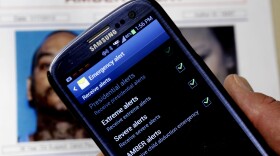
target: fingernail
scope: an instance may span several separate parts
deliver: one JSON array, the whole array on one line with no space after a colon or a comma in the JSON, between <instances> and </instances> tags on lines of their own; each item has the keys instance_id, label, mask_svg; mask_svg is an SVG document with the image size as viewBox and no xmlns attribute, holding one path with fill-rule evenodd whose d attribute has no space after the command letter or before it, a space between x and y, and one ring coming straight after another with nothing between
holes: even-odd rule
<instances>
[{"instance_id":1,"label":"fingernail","mask_svg":"<svg viewBox=\"0 0 280 156\"><path fill-rule=\"evenodd\" d=\"M243 89L248 91L253 92L253 90L251 86L246 79L237 75L234 75L235 83L236 81L237 85Z\"/></svg>"}]
</instances>

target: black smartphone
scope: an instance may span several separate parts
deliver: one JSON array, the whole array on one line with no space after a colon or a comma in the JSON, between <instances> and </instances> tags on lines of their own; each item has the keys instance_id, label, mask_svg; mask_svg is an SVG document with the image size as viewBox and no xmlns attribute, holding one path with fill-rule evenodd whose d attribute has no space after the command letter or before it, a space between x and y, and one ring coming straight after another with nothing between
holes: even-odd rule
<instances>
[{"instance_id":1,"label":"black smartphone","mask_svg":"<svg viewBox=\"0 0 280 156\"><path fill-rule=\"evenodd\" d=\"M221 84L185 39L172 20L156 1L140 0L132 0L122 5L85 31L61 51L52 63L48 73L49 81L54 89L69 109L85 126L93 139L105 155L124 155L131 156L138 155L142 156L147 155L268 155L272 153L270 149L227 93Z\"/></svg>"}]
</instances>

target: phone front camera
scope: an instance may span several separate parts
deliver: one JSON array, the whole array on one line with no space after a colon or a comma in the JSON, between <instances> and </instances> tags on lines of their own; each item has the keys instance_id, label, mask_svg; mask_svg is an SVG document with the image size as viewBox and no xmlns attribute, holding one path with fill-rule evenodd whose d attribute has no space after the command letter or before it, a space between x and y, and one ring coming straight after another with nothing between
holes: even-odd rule
<instances>
[{"instance_id":1,"label":"phone front camera","mask_svg":"<svg viewBox=\"0 0 280 156\"><path fill-rule=\"evenodd\" d=\"M130 11L128 14L128 16L130 19L134 19L136 17L136 13L134 11Z\"/></svg>"},{"instance_id":2,"label":"phone front camera","mask_svg":"<svg viewBox=\"0 0 280 156\"><path fill-rule=\"evenodd\" d=\"M115 26L116 28L120 28L120 24L116 23Z\"/></svg>"}]
</instances>

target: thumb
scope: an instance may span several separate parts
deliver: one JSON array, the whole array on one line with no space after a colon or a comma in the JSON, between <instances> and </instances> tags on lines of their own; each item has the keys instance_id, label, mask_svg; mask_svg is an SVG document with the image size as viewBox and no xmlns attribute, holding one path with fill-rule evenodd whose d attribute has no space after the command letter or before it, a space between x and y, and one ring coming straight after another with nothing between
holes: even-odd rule
<instances>
[{"instance_id":1,"label":"thumb","mask_svg":"<svg viewBox=\"0 0 280 156\"><path fill-rule=\"evenodd\" d=\"M255 93L249 84L246 79L243 78L236 75L230 75L225 79L224 86L228 92L237 104L246 115L256 128L261 134L272 149L274 149L279 155L280 153L280 102L275 100L274 98L268 96L261 93Z\"/></svg>"},{"instance_id":2,"label":"thumb","mask_svg":"<svg viewBox=\"0 0 280 156\"><path fill-rule=\"evenodd\" d=\"M104 156L103 153L99 152L96 156Z\"/></svg>"}]
</instances>

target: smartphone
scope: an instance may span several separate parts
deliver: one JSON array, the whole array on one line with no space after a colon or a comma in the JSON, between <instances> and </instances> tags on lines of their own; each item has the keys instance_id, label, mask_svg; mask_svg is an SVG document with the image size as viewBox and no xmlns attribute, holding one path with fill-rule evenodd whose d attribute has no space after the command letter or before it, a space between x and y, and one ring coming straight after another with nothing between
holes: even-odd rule
<instances>
[{"instance_id":1,"label":"smartphone","mask_svg":"<svg viewBox=\"0 0 280 156\"><path fill-rule=\"evenodd\" d=\"M74 115L86 128L95 142L105 155L124 155L131 156L138 155L142 156L147 155L270 155L272 152L259 134L239 109L220 83L201 58L188 43L174 23L164 10L156 1L140 0L132 0L122 5L82 33L59 53L50 66L48 77L53 88Z\"/></svg>"}]
</instances>

